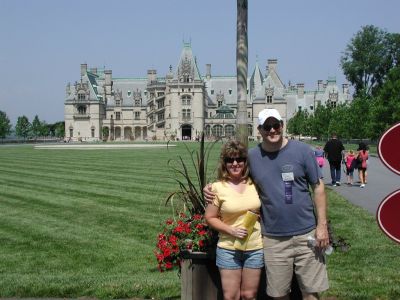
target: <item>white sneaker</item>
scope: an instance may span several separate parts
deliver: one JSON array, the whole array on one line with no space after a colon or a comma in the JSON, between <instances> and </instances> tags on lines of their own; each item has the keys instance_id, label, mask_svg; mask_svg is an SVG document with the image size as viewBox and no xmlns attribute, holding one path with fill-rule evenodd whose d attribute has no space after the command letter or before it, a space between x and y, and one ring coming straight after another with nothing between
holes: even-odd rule
<instances>
[{"instance_id":1,"label":"white sneaker","mask_svg":"<svg viewBox=\"0 0 400 300\"><path fill-rule=\"evenodd\" d=\"M360 187L363 188L365 187L365 184L361 184Z\"/></svg>"}]
</instances>

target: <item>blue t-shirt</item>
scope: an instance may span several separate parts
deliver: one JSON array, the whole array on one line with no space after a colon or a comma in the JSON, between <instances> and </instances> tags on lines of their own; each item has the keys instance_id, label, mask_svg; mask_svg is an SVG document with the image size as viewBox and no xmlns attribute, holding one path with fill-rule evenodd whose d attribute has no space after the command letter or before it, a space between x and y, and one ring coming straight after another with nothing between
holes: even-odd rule
<instances>
[{"instance_id":1,"label":"blue t-shirt","mask_svg":"<svg viewBox=\"0 0 400 300\"><path fill-rule=\"evenodd\" d=\"M309 184L316 184L321 176L321 172L318 166L313 152L309 146L301 142L290 140L283 148L276 152L267 152L262 149L261 144L249 151L249 164L251 176L258 187L261 202L262 232L265 235L280 236L290 236L304 234L315 228L316 224L314 212L314 206L309 189Z\"/></svg>"}]
</instances>

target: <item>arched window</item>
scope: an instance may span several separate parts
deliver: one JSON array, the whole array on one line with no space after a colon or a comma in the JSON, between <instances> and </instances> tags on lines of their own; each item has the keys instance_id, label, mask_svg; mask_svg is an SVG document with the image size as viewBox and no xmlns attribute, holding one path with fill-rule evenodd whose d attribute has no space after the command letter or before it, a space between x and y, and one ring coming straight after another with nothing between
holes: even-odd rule
<instances>
[{"instance_id":1,"label":"arched window","mask_svg":"<svg viewBox=\"0 0 400 300\"><path fill-rule=\"evenodd\" d=\"M207 136L211 136L211 126L210 125L206 125L205 128L205 135Z\"/></svg>"},{"instance_id":2,"label":"arched window","mask_svg":"<svg viewBox=\"0 0 400 300\"><path fill-rule=\"evenodd\" d=\"M234 136L235 132L235 130L233 129L235 129L233 125L226 125L225 128L225 136L230 137Z\"/></svg>"},{"instance_id":3,"label":"arched window","mask_svg":"<svg viewBox=\"0 0 400 300\"><path fill-rule=\"evenodd\" d=\"M215 125L212 129L212 135L216 137L219 137L223 136L223 129L222 125Z\"/></svg>"},{"instance_id":4,"label":"arched window","mask_svg":"<svg viewBox=\"0 0 400 300\"><path fill-rule=\"evenodd\" d=\"M79 106L78 109L78 113L82 115L85 115L86 113L86 106Z\"/></svg>"}]
</instances>

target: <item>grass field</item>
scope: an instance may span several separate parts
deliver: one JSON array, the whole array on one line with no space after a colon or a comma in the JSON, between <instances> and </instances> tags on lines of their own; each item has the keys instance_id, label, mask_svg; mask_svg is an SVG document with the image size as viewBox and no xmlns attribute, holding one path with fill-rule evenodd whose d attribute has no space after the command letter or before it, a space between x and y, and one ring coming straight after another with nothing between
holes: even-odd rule
<instances>
[{"instance_id":1,"label":"grass field","mask_svg":"<svg viewBox=\"0 0 400 300\"><path fill-rule=\"evenodd\" d=\"M171 207L165 207L163 201L168 193L174 190L173 175L167 165L168 159L181 155L186 156L185 146L178 142L176 147L168 149L92 150L36 150L29 146L0 146L0 297L65 297L130 298L137 297L163 299L180 299L180 280L175 272L159 273L153 253L161 222L172 215ZM329 212L336 234L347 238L352 246L348 253L335 252L328 259L328 265L331 288L324 296L334 296L340 299L400 299L400 283L399 268L400 246L391 241L380 232L373 217L363 210L351 205L331 191L329 197L330 208ZM215 166L219 148L218 144L212 153L210 166ZM188 143L189 147L197 147L198 143Z\"/></svg>"}]
</instances>

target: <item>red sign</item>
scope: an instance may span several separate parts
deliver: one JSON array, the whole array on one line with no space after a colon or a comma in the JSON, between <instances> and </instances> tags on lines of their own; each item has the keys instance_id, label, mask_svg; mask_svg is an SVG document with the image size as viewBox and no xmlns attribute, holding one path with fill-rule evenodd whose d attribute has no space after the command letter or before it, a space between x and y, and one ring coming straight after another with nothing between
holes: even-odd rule
<instances>
[{"instance_id":1,"label":"red sign","mask_svg":"<svg viewBox=\"0 0 400 300\"><path fill-rule=\"evenodd\" d=\"M393 126L386 131L381 137L378 146L378 154L383 164L396 174L400 175L400 123Z\"/></svg>"},{"instance_id":2,"label":"red sign","mask_svg":"<svg viewBox=\"0 0 400 300\"><path fill-rule=\"evenodd\" d=\"M380 227L387 236L400 244L400 221L399 217L400 207L400 190L397 190L386 197L379 206L377 212L377 220ZM400 175L400 123L397 123L387 130L381 137L378 146L378 155L385 166L398 175Z\"/></svg>"},{"instance_id":3,"label":"red sign","mask_svg":"<svg viewBox=\"0 0 400 300\"><path fill-rule=\"evenodd\" d=\"M385 234L390 238L400 244L400 222L399 218L400 206L400 189L387 196L384 200L383 200L378 208L377 213L377 220L380 227Z\"/></svg>"}]
</instances>

